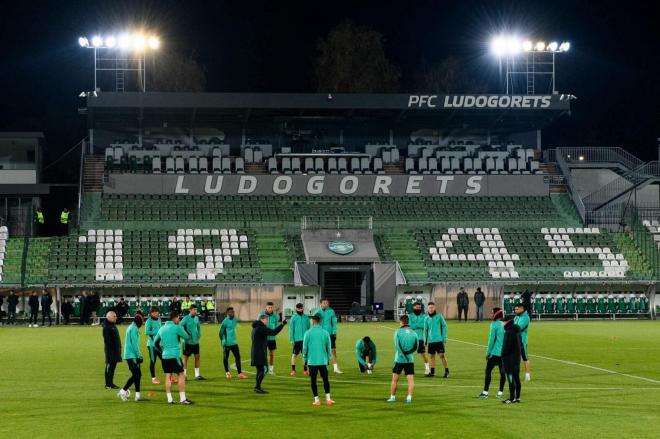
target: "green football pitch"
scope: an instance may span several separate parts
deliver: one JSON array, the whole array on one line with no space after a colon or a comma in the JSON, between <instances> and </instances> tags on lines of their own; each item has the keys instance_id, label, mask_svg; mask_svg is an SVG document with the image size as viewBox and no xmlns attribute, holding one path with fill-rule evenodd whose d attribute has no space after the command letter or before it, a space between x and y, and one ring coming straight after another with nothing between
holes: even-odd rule
<instances>
[{"instance_id":1,"label":"green football pitch","mask_svg":"<svg viewBox=\"0 0 660 439\"><path fill-rule=\"evenodd\" d=\"M0 437L61 438L101 436L134 437L288 437L326 438L347 437L522 437L658 437L660 406L660 321L532 322L528 343L531 354L532 382L523 382L521 404L505 405L493 396L485 400L475 398L483 386L484 347L488 334L488 324L449 322L447 353L451 378L423 379L421 358L416 359L416 387L413 405L404 405L405 388L399 388L398 403L387 403L393 355L392 332L396 324L341 324L338 331L338 356L343 375L331 375L332 396L337 405L313 407L308 376L290 377L288 327L278 338L276 376L267 376L263 387L272 393L260 396L252 393L254 372L249 366L250 328L246 323L239 327L239 342L249 380L225 379L222 367L216 325L203 325L201 371L209 381L189 383L187 394L195 406L167 405L163 387L150 385L148 365L143 365L142 396L153 391L157 395L142 403L120 401L113 390L104 390L102 337L100 327L54 327L50 328L0 327L0 343L3 355L0 391ZM353 349L357 338L368 335L377 342L379 356L374 375L359 375ZM115 382L122 386L129 374L124 363L118 365ZM494 375L491 396L496 389L498 379ZM125 326L119 328L123 340Z\"/></svg>"}]
</instances>

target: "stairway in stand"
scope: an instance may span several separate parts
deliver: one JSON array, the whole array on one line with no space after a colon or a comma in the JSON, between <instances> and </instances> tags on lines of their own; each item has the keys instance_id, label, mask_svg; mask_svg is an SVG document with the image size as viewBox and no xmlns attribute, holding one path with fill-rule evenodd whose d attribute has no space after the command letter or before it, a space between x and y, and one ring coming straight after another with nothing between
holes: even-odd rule
<instances>
[{"instance_id":1,"label":"stairway in stand","mask_svg":"<svg viewBox=\"0 0 660 439\"><path fill-rule=\"evenodd\" d=\"M403 161L399 161L397 162L385 163L383 164L383 168L386 174L404 174L404 163Z\"/></svg>"},{"instance_id":2,"label":"stairway in stand","mask_svg":"<svg viewBox=\"0 0 660 439\"><path fill-rule=\"evenodd\" d=\"M560 170L555 162L550 162L546 163L541 163L539 167L540 171L542 171L543 175L548 177L550 180L550 193L566 193L567 190L564 178Z\"/></svg>"},{"instance_id":3,"label":"stairway in stand","mask_svg":"<svg viewBox=\"0 0 660 439\"><path fill-rule=\"evenodd\" d=\"M262 163L246 163L245 166L245 173L248 174L266 174L266 166L265 162L260 162Z\"/></svg>"},{"instance_id":4,"label":"stairway in stand","mask_svg":"<svg viewBox=\"0 0 660 439\"><path fill-rule=\"evenodd\" d=\"M85 159L83 174L83 188L84 192L102 192L104 180L104 170L105 162L102 156L86 156Z\"/></svg>"},{"instance_id":5,"label":"stairway in stand","mask_svg":"<svg viewBox=\"0 0 660 439\"><path fill-rule=\"evenodd\" d=\"M338 318L342 315L347 315L353 302L360 302L360 287L355 276L360 276L362 273L350 272L326 272L325 283L322 290L322 296L330 300L330 306L335 312Z\"/></svg>"}]
</instances>

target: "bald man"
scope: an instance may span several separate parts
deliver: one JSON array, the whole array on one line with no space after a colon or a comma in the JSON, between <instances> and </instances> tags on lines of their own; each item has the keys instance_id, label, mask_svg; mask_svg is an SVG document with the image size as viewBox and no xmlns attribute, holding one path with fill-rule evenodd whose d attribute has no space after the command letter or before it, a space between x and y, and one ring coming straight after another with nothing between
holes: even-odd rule
<instances>
[{"instance_id":1,"label":"bald man","mask_svg":"<svg viewBox=\"0 0 660 439\"><path fill-rule=\"evenodd\" d=\"M122 361L121 356L121 343L119 333L116 326L117 316L114 311L110 311L106 314L106 318L102 325L102 330L104 342L105 360L105 389L118 389L119 387L114 384L114 374L117 363Z\"/></svg>"}]
</instances>

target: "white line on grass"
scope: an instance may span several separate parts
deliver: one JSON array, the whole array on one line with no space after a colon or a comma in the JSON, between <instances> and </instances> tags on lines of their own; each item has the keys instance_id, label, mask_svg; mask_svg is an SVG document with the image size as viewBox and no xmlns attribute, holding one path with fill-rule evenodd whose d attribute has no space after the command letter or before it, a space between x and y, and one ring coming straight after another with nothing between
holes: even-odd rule
<instances>
[{"instance_id":1,"label":"white line on grass","mask_svg":"<svg viewBox=\"0 0 660 439\"><path fill-rule=\"evenodd\" d=\"M575 366L578 366L607 373L623 376L630 378L641 380L655 384L660 384L660 381L645 377L628 374L615 371L590 365L581 363L534 354L530 354L530 356L547 360ZM448 339L455 342L480 347L485 349L486 345L455 339ZM394 330L394 328L381 325L378 325L379 328Z\"/></svg>"}]
</instances>

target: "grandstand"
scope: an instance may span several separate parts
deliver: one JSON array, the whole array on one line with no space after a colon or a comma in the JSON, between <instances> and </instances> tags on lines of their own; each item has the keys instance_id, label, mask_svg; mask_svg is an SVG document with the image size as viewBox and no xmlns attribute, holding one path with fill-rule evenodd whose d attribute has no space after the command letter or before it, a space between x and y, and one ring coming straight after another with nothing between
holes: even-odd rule
<instances>
[{"instance_id":1,"label":"grandstand","mask_svg":"<svg viewBox=\"0 0 660 439\"><path fill-rule=\"evenodd\" d=\"M511 299L526 289L532 290L538 317L547 318L652 316L659 267L660 229L653 209L631 204L631 190L650 200L657 187L653 169L619 148L541 148L541 132L569 110L569 103L553 94L544 108L449 108L412 107L408 95L297 95L116 93L102 93L88 99L89 135L80 190L78 223L67 236L44 238L0 235L3 287L58 287L63 296L77 295L82 287L100 290L106 307L118 295L130 292L134 307L193 291L196 297L214 296L219 304L236 306L242 319L267 300L276 300L282 310L292 309L295 302L329 296L339 314L349 314L353 304L368 309L381 302L387 316L392 316L411 291L425 290L453 316L457 287L483 288L491 302L511 307ZM350 252L343 254L332 250L333 236L339 242L349 242ZM331 233L322 240L316 232Z\"/></svg>"}]
</instances>

